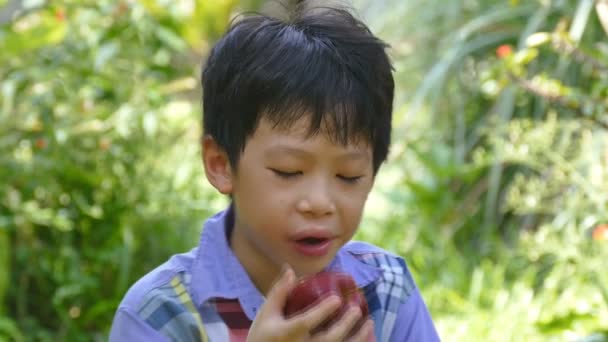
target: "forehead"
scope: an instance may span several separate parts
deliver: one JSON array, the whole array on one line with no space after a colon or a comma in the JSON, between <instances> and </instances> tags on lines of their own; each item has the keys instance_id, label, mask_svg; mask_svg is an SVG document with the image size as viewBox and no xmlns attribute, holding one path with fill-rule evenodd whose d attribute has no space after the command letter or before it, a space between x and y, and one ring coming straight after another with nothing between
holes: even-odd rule
<instances>
[{"instance_id":1,"label":"forehead","mask_svg":"<svg viewBox=\"0 0 608 342\"><path fill-rule=\"evenodd\" d=\"M257 126L252 137L256 140L265 141L268 145L293 144L298 144L302 145L311 144L317 141L321 141L335 149L350 151L354 151L369 150L371 153L371 146L367 139L362 135L351 135L348 140L342 142L337 139L336 128L324 123L316 130L312 126L311 121L309 117L303 117L288 125L275 124L262 116Z\"/></svg>"}]
</instances>

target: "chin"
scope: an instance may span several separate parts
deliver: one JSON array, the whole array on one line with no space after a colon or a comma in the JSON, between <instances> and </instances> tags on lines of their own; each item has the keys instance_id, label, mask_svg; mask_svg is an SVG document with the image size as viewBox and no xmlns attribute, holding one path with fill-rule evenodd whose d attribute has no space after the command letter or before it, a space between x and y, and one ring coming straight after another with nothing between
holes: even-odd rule
<instances>
[{"instance_id":1,"label":"chin","mask_svg":"<svg viewBox=\"0 0 608 342\"><path fill-rule=\"evenodd\" d=\"M303 265L292 265L297 277L301 277L315 274L320 272L324 270L330 263L333 259L333 256L327 260L323 260L322 262L307 263Z\"/></svg>"},{"instance_id":2,"label":"chin","mask_svg":"<svg viewBox=\"0 0 608 342\"><path fill-rule=\"evenodd\" d=\"M309 267L305 269L295 270L296 275L298 278L303 277L304 277L318 273L324 270L325 269L321 267L319 268L311 268Z\"/></svg>"}]
</instances>

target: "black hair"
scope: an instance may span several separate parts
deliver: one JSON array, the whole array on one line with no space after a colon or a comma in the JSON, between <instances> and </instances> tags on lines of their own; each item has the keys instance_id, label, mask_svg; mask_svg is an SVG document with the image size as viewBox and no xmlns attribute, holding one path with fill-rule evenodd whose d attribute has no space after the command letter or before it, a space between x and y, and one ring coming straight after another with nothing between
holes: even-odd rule
<instances>
[{"instance_id":1,"label":"black hair","mask_svg":"<svg viewBox=\"0 0 608 342\"><path fill-rule=\"evenodd\" d=\"M287 128L304 116L310 116L309 136L317 134L322 130L334 142L345 145L350 142L363 140L372 146L374 175L387 156L390 143L394 83L391 62L385 50L388 45L373 35L368 27L345 9L331 8L301 9L285 20L260 14L250 14L235 22L212 49L202 73L201 82L203 90L203 126L205 135L210 135L226 152L232 167L236 169L247 140L254 132L262 116L279 128Z\"/></svg>"}]
</instances>

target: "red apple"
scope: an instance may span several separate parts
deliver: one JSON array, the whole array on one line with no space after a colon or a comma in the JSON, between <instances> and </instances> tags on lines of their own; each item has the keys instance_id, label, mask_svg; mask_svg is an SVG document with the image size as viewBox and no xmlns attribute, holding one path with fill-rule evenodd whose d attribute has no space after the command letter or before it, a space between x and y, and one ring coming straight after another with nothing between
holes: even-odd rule
<instances>
[{"instance_id":1,"label":"red apple","mask_svg":"<svg viewBox=\"0 0 608 342\"><path fill-rule=\"evenodd\" d=\"M363 293L357 286L351 276L345 273L333 272L321 272L314 275L301 279L288 296L284 312L286 317L288 318L304 311L317 304L323 299L333 294L338 295L342 300L342 306L324 322L310 333L314 333L325 330L342 317L350 307L355 306L360 308L362 313L361 317L351 331L351 335L358 331L368 318L369 311L367 302Z\"/></svg>"}]
</instances>

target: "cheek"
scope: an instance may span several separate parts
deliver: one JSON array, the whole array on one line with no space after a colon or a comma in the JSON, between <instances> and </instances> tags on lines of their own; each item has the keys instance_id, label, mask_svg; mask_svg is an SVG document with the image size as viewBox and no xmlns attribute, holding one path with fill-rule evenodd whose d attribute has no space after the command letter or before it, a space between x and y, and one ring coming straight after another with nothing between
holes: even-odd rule
<instances>
[{"instance_id":1,"label":"cheek","mask_svg":"<svg viewBox=\"0 0 608 342\"><path fill-rule=\"evenodd\" d=\"M347 185L340 182L336 190L339 195L340 201L344 202L345 206L347 206L353 210L359 209L363 207L372 188L372 184L368 180L365 183L353 185Z\"/></svg>"},{"instance_id":2,"label":"cheek","mask_svg":"<svg viewBox=\"0 0 608 342\"><path fill-rule=\"evenodd\" d=\"M354 193L352 192L343 194L340 198L342 211L343 211L342 216L348 225L356 227L359 223L367 197L367 191L360 191Z\"/></svg>"},{"instance_id":3,"label":"cheek","mask_svg":"<svg viewBox=\"0 0 608 342\"><path fill-rule=\"evenodd\" d=\"M259 171L258 174L250 174L244 177L238 187L237 192L238 201L241 206L246 212L246 219L250 225L254 225L256 229L264 229L272 231L276 230L285 219L282 215L286 212L286 207L292 202L288 192L276 185L272 180L270 176Z\"/></svg>"}]
</instances>

